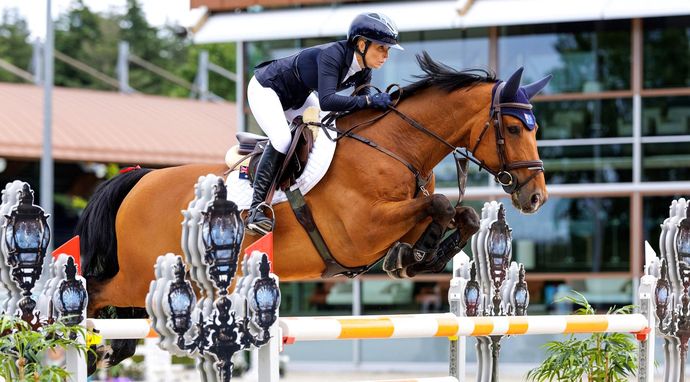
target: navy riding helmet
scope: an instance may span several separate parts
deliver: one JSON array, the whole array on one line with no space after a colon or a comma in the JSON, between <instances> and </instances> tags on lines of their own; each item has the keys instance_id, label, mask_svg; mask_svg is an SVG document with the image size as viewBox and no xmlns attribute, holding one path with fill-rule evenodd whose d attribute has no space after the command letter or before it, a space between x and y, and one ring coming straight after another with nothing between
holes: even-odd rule
<instances>
[{"instance_id":1,"label":"navy riding helmet","mask_svg":"<svg viewBox=\"0 0 690 382\"><path fill-rule=\"evenodd\" d=\"M383 14L374 12L360 14L355 17L350 26L348 33L348 42L353 45L357 37L362 37L370 41L390 47L395 49L404 50L399 44L399 35L397 27L389 17ZM367 49L369 44L367 42Z\"/></svg>"}]
</instances>

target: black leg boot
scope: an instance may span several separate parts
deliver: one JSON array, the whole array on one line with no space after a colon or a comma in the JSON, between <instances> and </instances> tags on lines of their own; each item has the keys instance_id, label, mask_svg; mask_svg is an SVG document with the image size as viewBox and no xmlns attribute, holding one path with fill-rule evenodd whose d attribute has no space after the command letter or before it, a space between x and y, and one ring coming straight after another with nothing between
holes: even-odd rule
<instances>
[{"instance_id":1,"label":"black leg boot","mask_svg":"<svg viewBox=\"0 0 690 382\"><path fill-rule=\"evenodd\" d=\"M249 233L258 234L265 234L273 230L274 222L273 218L267 217L263 209L268 206L264 203L270 187L286 155L274 149L270 143L266 146L256 171L255 179L253 185L253 197L249 214L245 225Z\"/></svg>"}]
</instances>

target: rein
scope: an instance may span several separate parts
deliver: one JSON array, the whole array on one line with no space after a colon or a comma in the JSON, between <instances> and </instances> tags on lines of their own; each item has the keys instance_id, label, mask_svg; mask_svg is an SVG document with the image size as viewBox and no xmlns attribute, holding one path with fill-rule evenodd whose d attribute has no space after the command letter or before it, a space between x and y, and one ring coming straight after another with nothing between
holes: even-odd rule
<instances>
[{"instance_id":1,"label":"rein","mask_svg":"<svg viewBox=\"0 0 690 382\"><path fill-rule=\"evenodd\" d=\"M512 194L517 192L530 181L544 171L543 161L537 160L508 162L506 152L503 131L502 108L506 107L530 110L533 105L520 103L500 103L500 94L506 83L502 82L494 88L490 116L471 151L466 148L455 147L438 134L426 128L421 124L398 109L396 107L402 96L402 88L396 84L389 85L386 90L388 93L393 86L399 89L397 98L387 110L371 119L356 124L345 131L340 131L332 125L335 119L343 115L342 113L329 113L320 125L329 139L335 142L347 136L363 143L397 160L407 167L415 176L417 187L425 196L430 196L425 187L433 174L433 170L425 179L414 166L398 155L368 139L352 132L361 127L369 125L381 119L392 111L411 126L436 140L451 149L455 159L458 172L458 179L460 184L461 172L465 175L464 166L462 162L471 161L492 175L506 193ZM496 147L500 168L496 171L487 166L484 161L476 158L471 153L475 152L489 128L493 124L496 137ZM522 182L510 172L522 168L526 168L534 172L527 179ZM353 94L358 92L365 86L371 87L380 92L378 88L372 85L363 85L354 90ZM334 139L328 132L328 128L338 134ZM460 196L464 193L464 185L459 184Z\"/></svg>"}]
</instances>

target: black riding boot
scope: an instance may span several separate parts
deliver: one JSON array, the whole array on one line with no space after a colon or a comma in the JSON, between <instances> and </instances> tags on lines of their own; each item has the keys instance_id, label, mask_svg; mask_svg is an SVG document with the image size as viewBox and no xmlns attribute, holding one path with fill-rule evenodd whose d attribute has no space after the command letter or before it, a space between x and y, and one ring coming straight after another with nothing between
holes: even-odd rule
<instances>
[{"instance_id":1,"label":"black riding boot","mask_svg":"<svg viewBox=\"0 0 690 382\"><path fill-rule=\"evenodd\" d=\"M266 147L257 168L253 185L253 197L249 214L245 225L249 233L260 234L265 234L273 230L274 222L273 218L267 217L263 209L268 206L264 203L271 185L275 176L283 162L285 155L274 149L270 142Z\"/></svg>"}]
</instances>

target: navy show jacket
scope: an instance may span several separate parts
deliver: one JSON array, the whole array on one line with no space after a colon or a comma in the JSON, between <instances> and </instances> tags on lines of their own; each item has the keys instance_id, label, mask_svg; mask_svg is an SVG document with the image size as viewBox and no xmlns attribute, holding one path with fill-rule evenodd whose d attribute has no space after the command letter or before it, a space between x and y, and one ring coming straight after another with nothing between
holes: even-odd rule
<instances>
[{"instance_id":1,"label":"navy show jacket","mask_svg":"<svg viewBox=\"0 0 690 382\"><path fill-rule=\"evenodd\" d=\"M369 94L369 87L364 88L354 97L340 95L336 93L344 89L371 83L371 69L367 68L357 72L345 81L343 81L353 61L354 48L344 40L307 48L291 56L261 63L255 69L255 77L262 86L272 88L278 95L284 110L301 107L312 91L318 91L320 107L325 111L349 111L356 110L366 107L367 103L365 96Z\"/></svg>"}]
</instances>

